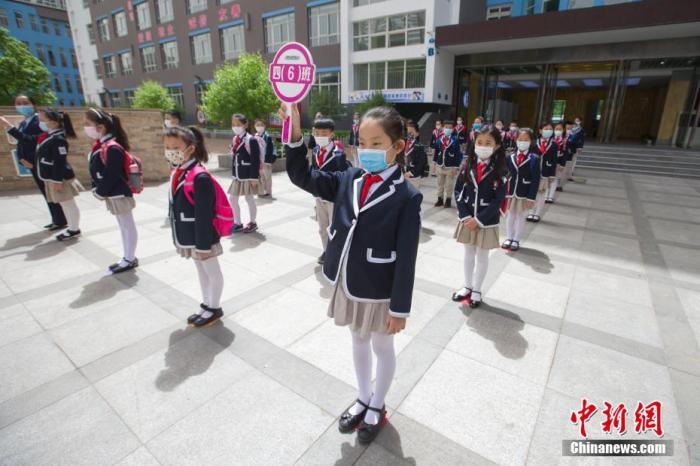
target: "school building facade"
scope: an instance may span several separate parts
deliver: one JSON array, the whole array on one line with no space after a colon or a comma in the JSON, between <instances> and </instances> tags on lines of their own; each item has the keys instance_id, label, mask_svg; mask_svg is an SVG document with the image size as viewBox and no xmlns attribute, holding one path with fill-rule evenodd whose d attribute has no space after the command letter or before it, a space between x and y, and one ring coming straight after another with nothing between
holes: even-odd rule
<instances>
[{"instance_id":1,"label":"school building facade","mask_svg":"<svg viewBox=\"0 0 700 466\"><path fill-rule=\"evenodd\" d=\"M453 58L453 66L436 71L452 76L452 97L448 113L465 115L469 121L480 114L491 120L516 121L522 126L536 127L541 121L582 118L589 138L601 142L634 142L685 147L700 147L700 133L697 129L700 116L700 4L697 0L472 0L464 3L470 10L460 12L460 23L438 27L434 33L438 56L444 54Z\"/></svg>"},{"instance_id":2,"label":"school building facade","mask_svg":"<svg viewBox=\"0 0 700 466\"><path fill-rule=\"evenodd\" d=\"M77 57L73 42L64 0L0 0L0 26L9 30L11 36L23 42L29 49L46 67L50 73L50 86L56 96L55 106L81 106L84 102L83 87L81 82Z\"/></svg>"}]
</instances>

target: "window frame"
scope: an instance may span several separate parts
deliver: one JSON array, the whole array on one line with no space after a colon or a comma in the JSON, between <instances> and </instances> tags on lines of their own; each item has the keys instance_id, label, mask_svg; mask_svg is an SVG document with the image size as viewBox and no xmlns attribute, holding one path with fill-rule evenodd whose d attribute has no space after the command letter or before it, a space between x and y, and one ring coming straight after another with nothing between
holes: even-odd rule
<instances>
[{"instance_id":1,"label":"window frame","mask_svg":"<svg viewBox=\"0 0 700 466\"><path fill-rule=\"evenodd\" d=\"M245 52L245 25L241 23L221 28L219 30L219 38L221 53L221 59L224 61L235 61L241 54ZM225 46L225 35L228 30L236 33L233 35L240 36L242 48L235 50L233 54L228 54Z\"/></svg>"},{"instance_id":2,"label":"window frame","mask_svg":"<svg viewBox=\"0 0 700 466\"><path fill-rule=\"evenodd\" d=\"M176 69L179 67L180 59L179 52L179 48L176 40L173 40L160 43L160 47L161 57L163 65L163 70L172 69ZM168 56L166 53L166 48L172 48L172 44L174 44L175 58L174 63L172 60L168 60Z\"/></svg>"},{"instance_id":3,"label":"window frame","mask_svg":"<svg viewBox=\"0 0 700 466\"><path fill-rule=\"evenodd\" d=\"M211 41L211 31L206 31L208 32L204 32L190 36L190 48L192 59L192 65L199 65L208 64L213 62L213 53ZM202 38L206 36L208 40L209 48L208 52L208 56L200 57L197 52L197 43L198 38Z\"/></svg>"},{"instance_id":4,"label":"window frame","mask_svg":"<svg viewBox=\"0 0 700 466\"><path fill-rule=\"evenodd\" d=\"M289 12L263 18L264 43L265 52L269 54L275 54L284 43L295 40L295 11L291 11ZM279 37L280 41L276 43L274 36L276 31L280 32ZM281 29L284 25L286 29L287 37L283 37ZM273 22L272 25L272 30L270 30L270 23ZM284 18L285 22L281 22Z\"/></svg>"},{"instance_id":5,"label":"window frame","mask_svg":"<svg viewBox=\"0 0 700 466\"><path fill-rule=\"evenodd\" d=\"M340 41L340 6L339 2L332 2L308 8L308 21L309 41L310 47L324 46L338 44ZM331 32L331 25L332 23L331 16L335 16L335 32ZM325 33L321 32L322 25L324 20L328 29ZM324 11L329 9L333 7L333 11Z\"/></svg>"}]
</instances>

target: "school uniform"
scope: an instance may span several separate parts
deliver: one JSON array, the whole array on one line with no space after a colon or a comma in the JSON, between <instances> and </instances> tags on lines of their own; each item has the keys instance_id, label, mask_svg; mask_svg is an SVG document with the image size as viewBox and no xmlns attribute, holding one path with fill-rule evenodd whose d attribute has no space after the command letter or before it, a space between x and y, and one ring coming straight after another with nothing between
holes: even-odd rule
<instances>
[{"instance_id":1,"label":"school uniform","mask_svg":"<svg viewBox=\"0 0 700 466\"><path fill-rule=\"evenodd\" d=\"M350 159L351 164L356 167L358 166L357 153L359 146L359 124L353 124L350 131L349 141L348 142L351 148Z\"/></svg>"},{"instance_id":2,"label":"school uniform","mask_svg":"<svg viewBox=\"0 0 700 466\"><path fill-rule=\"evenodd\" d=\"M260 175L263 190L266 195L270 195L272 191L272 176L273 166L277 158L276 149L273 138L265 131L263 134L259 136L265 143L265 151L262 168Z\"/></svg>"},{"instance_id":3,"label":"school uniform","mask_svg":"<svg viewBox=\"0 0 700 466\"><path fill-rule=\"evenodd\" d=\"M410 313L420 228L420 205L423 197L414 187L407 183L398 166L391 166L378 175L372 176L358 168L332 172L312 169L307 163L305 146L300 142L286 146L287 171L292 183L326 201L335 203L332 221L328 228L329 241L326 248L323 275L334 287L328 314L333 317L337 325L348 325L364 337L371 332L386 333L386 319L387 315L406 318Z\"/></svg>"},{"instance_id":4,"label":"school uniform","mask_svg":"<svg viewBox=\"0 0 700 466\"><path fill-rule=\"evenodd\" d=\"M461 125L457 124L454 128L461 150L463 151L467 148L465 146L467 142L468 134L467 130L465 125Z\"/></svg>"},{"instance_id":5,"label":"school uniform","mask_svg":"<svg viewBox=\"0 0 700 466\"><path fill-rule=\"evenodd\" d=\"M404 151L406 159L406 171L411 173L411 177L407 178L412 185L420 190L421 180L425 175L425 169L427 165L427 156L425 152L425 148L414 139L410 139L406 143L405 151Z\"/></svg>"},{"instance_id":6,"label":"school uniform","mask_svg":"<svg viewBox=\"0 0 700 466\"><path fill-rule=\"evenodd\" d=\"M442 129L434 129L431 134L430 144L428 149L430 157L429 162L430 160L429 175L436 176L437 167L434 161L435 145L437 140L442 137Z\"/></svg>"},{"instance_id":7,"label":"school uniform","mask_svg":"<svg viewBox=\"0 0 700 466\"><path fill-rule=\"evenodd\" d=\"M48 132L40 137L36 155L38 176L46 185L46 196L48 201L56 203L67 202L79 194L81 186L77 180L74 171L67 161L68 147L64 131L59 128ZM59 190L54 188L59 185L63 188Z\"/></svg>"},{"instance_id":8,"label":"school uniform","mask_svg":"<svg viewBox=\"0 0 700 466\"><path fill-rule=\"evenodd\" d=\"M564 175L565 175L569 149L568 150L567 138L563 137L564 136L557 138L555 135L554 142L557 147L557 155L556 178L557 186L563 186L565 183Z\"/></svg>"},{"instance_id":9,"label":"school uniform","mask_svg":"<svg viewBox=\"0 0 700 466\"><path fill-rule=\"evenodd\" d=\"M454 237L458 242L475 246L484 249L491 249L499 247L498 228L500 220L502 204L505 198L507 181L505 177L496 178L495 173L495 159L491 156L486 163L475 160L471 165L463 167L460 172L454 189L459 219ZM473 231L468 229L463 222L471 218L475 218L480 228Z\"/></svg>"},{"instance_id":10,"label":"school uniform","mask_svg":"<svg viewBox=\"0 0 700 466\"><path fill-rule=\"evenodd\" d=\"M454 179L463 158L456 135L451 135L449 138L443 135L435 142L433 159L436 165L436 169L438 178L437 187L437 191L438 199L450 200L452 196L452 191L454 188Z\"/></svg>"},{"instance_id":11,"label":"school uniform","mask_svg":"<svg viewBox=\"0 0 700 466\"><path fill-rule=\"evenodd\" d=\"M541 176L543 181L549 178L554 178L556 174L557 155L558 149L553 137L551 138L539 138L535 144L535 150L540 157L541 169ZM540 190L544 187L540 186Z\"/></svg>"},{"instance_id":12,"label":"school uniform","mask_svg":"<svg viewBox=\"0 0 700 466\"><path fill-rule=\"evenodd\" d=\"M571 163L568 164L566 175L567 179L571 177L575 168L578 156L581 153L584 146L584 132L582 126L572 127L567 134L569 150L569 159Z\"/></svg>"},{"instance_id":13,"label":"school uniform","mask_svg":"<svg viewBox=\"0 0 700 466\"><path fill-rule=\"evenodd\" d=\"M249 133L245 132L242 137L237 135L233 137L231 151L233 159L232 170L233 180L229 188L228 193L233 196L243 196L259 194L262 192L259 181L261 160L260 147L256 138Z\"/></svg>"},{"instance_id":14,"label":"school uniform","mask_svg":"<svg viewBox=\"0 0 700 466\"><path fill-rule=\"evenodd\" d=\"M508 208L508 212L520 212L526 210L524 206L526 201L535 201L539 187L540 175L540 167L539 156L533 152L524 153L519 151L508 156L506 160L510 175L508 182L507 197L509 199Z\"/></svg>"},{"instance_id":15,"label":"school uniform","mask_svg":"<svg viewBox=\"0 0 700 466\"><path fill-rule=\"evenodd\" d=\"M169 194L170 216L170 221L174 244L179 255L183 257L198 259L198 254L205 253L212 257L223 254L223 249L220 243L220 238L213 226L213 219L215 203L215 188L210 174L206 172L199 173L194 179L193 192L194 205L186 197L184 189L188 172L200 164L196 159L192 159L182 166L175 169L171 174Z\"/></svg>"},{"instance_id":16,"label":"school uniform","mask_svg":"<svg viewBox=\"0 0 700 466\"><path fill-rule=\"evenodd\" d=\"M312 169L331 173L345 171L348 167L344 152L332 141L325 147L316 146L312 151ZM318 224L324 252L328 242L328 227L331 222L334 208L333 203L323 199L320 197L316 197L315 201L316 219Z\"/></svg>"},{"instance_id":17,"label":"school uniform","mask_svg":"<svg viewBox=\"0 0 700 466\"><path fill-rule=\"evenodd\" d=\"M108 211L114 215L120 215L131 211L136 206L133 194L127 182L124 164L124 151L119 147L112 145L107 150L105 163L102 162L101 153L101 147L105 142L115 139L110 133L99 139L92 147L89 159L89 167L93 187L92 192L95 197L105 201Z\"/></svg>"},{"instance_id":18,"label":"school uniform","mask_svg":"<svg viewBox=\"0 0 700 466\"><path fill-rule=\"evenodd\" d=\"M66 225L67 221L61 206L57 203L48 200L46 192L45 184L40 178L38 174L38 169L36 161L36 150L39 136L43 133L39 125L39 119L37 113L25 119L16 127L8 128L7 133L18 141L16 147L18 158L33 165L30 171L36 185L46 200L53 225L60 226Z\"/></svg>"}]
</instances>

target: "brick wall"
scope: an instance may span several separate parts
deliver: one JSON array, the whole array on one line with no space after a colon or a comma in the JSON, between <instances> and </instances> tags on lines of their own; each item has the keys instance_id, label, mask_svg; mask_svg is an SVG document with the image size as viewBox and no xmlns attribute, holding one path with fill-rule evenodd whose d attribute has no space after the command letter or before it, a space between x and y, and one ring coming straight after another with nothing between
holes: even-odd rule
<instances>
[{"instance_id":1,"label":"brick wall","mask_svg":"<svg viewBox=\"0 0 700 466\"><path fill-rule=\"evenodd\" d=\"M120 109L115 112L120 118L129 138L132 153L141 157L143 163L144 177L146 181L160 181L168 179L170 172L163 155L164 151L162 132L162 118L159 111L148 110ZM69 162L73 167L78 177L86 187L90 186L90 177L87 165L87 155L93 143L83 132L85 108L71 108L66 110L70 116L77 134L77 139L69 140ZM10 153L14 146L10 145L5 134L0 134L0 191L34 188L34 183L31 177L18 177ZM13 107L0 107L0 115L17 115Z\"/></svg>"}]
</instances>

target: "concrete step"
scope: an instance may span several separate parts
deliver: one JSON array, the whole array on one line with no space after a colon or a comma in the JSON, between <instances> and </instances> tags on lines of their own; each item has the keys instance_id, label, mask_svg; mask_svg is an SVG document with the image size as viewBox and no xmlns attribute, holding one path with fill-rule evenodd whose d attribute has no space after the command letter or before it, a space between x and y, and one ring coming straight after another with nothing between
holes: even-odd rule
<instances>
[{"instance_id":1,"label":"concrete step","mask_svg":"<svg viewBox=\"0 0 700 466\"><path fill-rule=\"evenodd\" d=\"M619 146L597 145L585 145L583 154L578 160L577 167L589 169L662 176L670 176L695 179L700 179L700 152L696 151L671 148L660 149L643 146Z\"/></svg>"}]
</instances>

